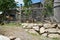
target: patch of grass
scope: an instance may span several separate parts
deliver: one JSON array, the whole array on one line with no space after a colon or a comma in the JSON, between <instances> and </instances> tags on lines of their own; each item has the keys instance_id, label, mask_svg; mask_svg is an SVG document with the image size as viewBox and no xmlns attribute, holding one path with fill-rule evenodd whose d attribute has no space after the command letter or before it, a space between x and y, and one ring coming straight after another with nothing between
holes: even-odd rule
<instances>
[{"instance_id":1,"label":"patch of grass","mask_svg":"<svg viewBox=\"0 0 60 40\"><path fill-rule=\"evenodd\" d=\"M21 26L21 22L20 24L14 23L7 23L9 24L0 25L0 26L4 26L13 27L20 27Z\"/></svg>"},{"instance_id":2,"label":"patch of grass","mask_svg":"<svg viewBox=\"0 0 60 40\"><path fill-rule=\"evenodd\" d=\"M60 40L60 38L53 38L53 40Z\"/></svg>"}]
</instances>

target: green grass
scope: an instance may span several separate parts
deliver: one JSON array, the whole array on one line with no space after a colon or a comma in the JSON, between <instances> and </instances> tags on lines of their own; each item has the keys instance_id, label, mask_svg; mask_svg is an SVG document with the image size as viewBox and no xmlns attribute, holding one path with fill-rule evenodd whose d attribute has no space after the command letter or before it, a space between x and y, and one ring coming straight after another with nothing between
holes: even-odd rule
<instances>
[{"instance_id":1,"label":"green grass","mask_svg":"<svg viewBox=\"0 0 60 40\"><path fill-rule=\"evenodd\" d=\"M53 38L53 40L60 40L60 38Z\"/></svg>"},{"instance_id":2,"label":"green grass","mask_svg":"<svg viewBox=\"0 0 60 40\"><path fill-rule=\"evenodd\" d=\"M0 25L0 26L4 26L13 27L18 27L19 26L20 28L21 24L20 22L20 24L16 23L7 23L9 24Z\"/></svg>"}]
</instances>

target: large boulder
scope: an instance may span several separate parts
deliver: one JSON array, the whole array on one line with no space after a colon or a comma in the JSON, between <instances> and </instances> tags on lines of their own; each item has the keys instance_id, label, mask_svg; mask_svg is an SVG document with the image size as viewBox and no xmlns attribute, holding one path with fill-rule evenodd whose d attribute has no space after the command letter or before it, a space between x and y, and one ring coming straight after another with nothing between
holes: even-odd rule
<instances>
[{"instance_id":1,"label":"large boulder","mask_svg":"<svg viewBox=\"0 0 60 40\"><path fill-rule=\"evenodd\" d=\"M60 37L60 35L56 34L49 34L48 37L52 38L56 38Z\"/></svg>"},{"instance_id":2,"label":"large boulder","mask_svg":"<svg viewBox=\"0 0 60 40\"><path fill-rule=\"evenodd\" d=\"M26 28L28 25L29 24L22 24L23 28Z\"/></svg>"},{"instance_id":3,"label":"large boulder","mask_svg":"<svg viewBox=\"0 0 60 40\"><path fill-rule=\"evenodd\" d=\"M21 40L21 39L14 36L10 36L10 38L9 36L10 40Z\"/></svg>"},{"instance_id":4,"label":"large boulder","mask_svg":"<svg viewBox=\"0 0 60 40\"><path fill-rule=\"evenodd\" d=\"M58 29L57 33L58 31L58 34L60 34L60 30Z\"/></svg>"},{"instance_id":5,"label":"large boulder","mask_svg":"<svg viewBox=\"0 0 60 40\"><path fill-rule=\"evenodd\" d=\"M44 33L45 32L45 28L43 27L40 28L40 33Z\"/></svg>"},{"instance_id":6,"label":"large boulder","mask_svg":"<svg viewBox=\"0 0 60 40\"><path fill-rule=\"evenodd\" d=\"M60 24L58 24L58 28L60 29Z\"/></svg>"},{"instance_id":7,"label":"large boulder","mask_svg":"<svg viewBox=\"0 0 60 40\"><path fill-rule=\"evenodd\" d=\"M43 34L41 35L47 37L47 33L45 33Z\"/></svg>"},{"instance_id":8,"label":"large boulder","mask_svg":"<svg viewBox=\"0 0 60 40\"><path fill-rule=\"evenodd\" d=\"M27 32L30 30L28 29L23 29Z\"/></svg>"},{"instance_id":9,"label":"large boulder","mask_svg":"<svg viewBox=\"0 0 60 40\"><path fill-rule=\"evenodd\" d=\"M50 23L46 23L42 26L44 26L44 28L50 28L51 26L51 24Z\"/></svg>"},{"instance_id":10,"label":"large boulder","mask_svg":"<svg viewBox=\"0 0 60 40\"><path fill-rule=\"evenodd\" d=\"M47 31L49 33L57 33L58 29L51 28L49 29L44 30Z\"/></svg>"},{"instance_id":11,"label":"large boulder","mask_svg":"<svg viewBox=\"0 0 60 40\"><path fill-rule=\"evenodd\" d=\"M23 26L23 28L28 29L32 29L33 25L31 22L31 24L27 23L29 24L25 23L27 24Z\"/></svg>"},{"instance_id":12,"label":"large boulder","mask_svg":"<svg viewBox=\"0 0 60 40\"><path fill-rule=\"evenodd\" d=\"M28 29L32 29L33 25L34 24L28 24L26 28Z\"/></svg>"},{"instance_id":13,"label":"large boulder","mask_svg":"<svg viewBox=\"0 0 60 40\"><path fill-rule=\"evenodd\" d=\"M34 30L39 31L39 26L38 25L34 25L33 28Z\"/></svg>"},{"instance_id":14,"label":"large boulder","mask_svg":"<svg viewBox=\"0 0 60 40\"><path fill-rule=\"evenodd\" d=\"M9 36L10 40L15 40L17 38L14 36Z\"/></svg>"},{"instance_id":15,"label":"large boulder","mask_svg":"<svg viewBox=\"0 0 60 40\"><path fill-rule=\"evenodd\" d=\"M23 23L20 25L25 26L23 25L28 25L28 23Z\"/></svg>"},{"instance_id":16,"label":"large boulder","mask_svg":"<svg viewBox=\"0 0 60 40\"><path fill-rule=\"evenodd\" d=\"M16 38L15 40L22 40L20 38Z\"/></svg>"},{"instance_id":17,"label":"large boulder","mask_svg":"<svg viewBox=\"0 0 60 40\"><path fill-rule=\"evenodd\" d=\"M46 23L42 26L44 26L44 28L56 28L57 26L57 24Z\"/></svg>"},{"instance_id":18,"label":"large boulder","mask_svg":"<svg viewBox=\"0 0 60 40\"><path fill-rule=\"evenodd\" d=\"M10 40L8 37L1 35L0 36L0 40Z\"/></svg>"},{"instance_id":19,"label":"large boulder","mask_svg":"<svg viewBox=\"0 0 60 40\"><path fill-rule=\"evenodd\" d=\"M35 22L33 25L37 25Z\"/></svg>"},{"instance_id":20,"label":"large boulder","mask_svg":"<svg viewBox=\"0 0 60 40\"><path fill-rule=\"evenodd\" d=\"M43 27L43 23L39 23L38 25L40 28Z\"/></svg>"},{"instance_id":21,"label":"large boulder","mask_svg":"<svg viewBox=\"0 0 60 40\"><path fill-rule=\"evenodd\" d=\"M29 31L28 32L33 34L37 34L38 36L38 33L33 29L29 29Z\"/></svg>"}]
</instances>

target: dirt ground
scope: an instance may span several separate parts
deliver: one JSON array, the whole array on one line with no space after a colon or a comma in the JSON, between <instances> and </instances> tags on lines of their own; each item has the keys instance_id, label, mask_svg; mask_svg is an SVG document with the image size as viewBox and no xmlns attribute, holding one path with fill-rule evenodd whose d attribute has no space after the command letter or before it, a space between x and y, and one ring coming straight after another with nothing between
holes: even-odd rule
<instances>
[{"instance_id":1,"label":"dirt ground","mask_svg":"<svg viewBox=\"0 0 60 40\"><path fill-rule=\"evenodd\" d=\"M33 37L26 32L25 31L22 27L0 27L0 34L4 35L5 36L9 36L7 37L12 36L13 36L21 38L21 40L37 40L37 39Z\"/></svg>"},{"instance_id":2,"label":"dirt ground","mask_svg":"<svg viewBox=\"0 0 60 40\"><path fill-rule=\"evenodd\" d=\"M8 37L13 36L20 38L22 39L20 40L51 40L51 39L38 36L33 36L27 33L22 27L17 27L19 26L15 27L11 26L13 27L8 26L10 27L6 26L0 26L0 34Z\"/></svg>"}]
</instances>

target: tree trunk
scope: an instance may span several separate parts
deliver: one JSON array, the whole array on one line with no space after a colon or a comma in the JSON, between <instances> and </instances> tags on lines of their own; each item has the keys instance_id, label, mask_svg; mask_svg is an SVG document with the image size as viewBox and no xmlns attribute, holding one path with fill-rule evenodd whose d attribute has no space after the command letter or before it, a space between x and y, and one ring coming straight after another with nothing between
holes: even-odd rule
<instances>
[{"instance_id":1,"label":"tree trunk","mask_svg":"<svg viewBox=\"0 0 60 40\"><path fill-rule=\"evenodd\" d=\"M60 0L54 0L54 19L57 21L55 22L60 22Z\"/></svg>"}]
</instances>

